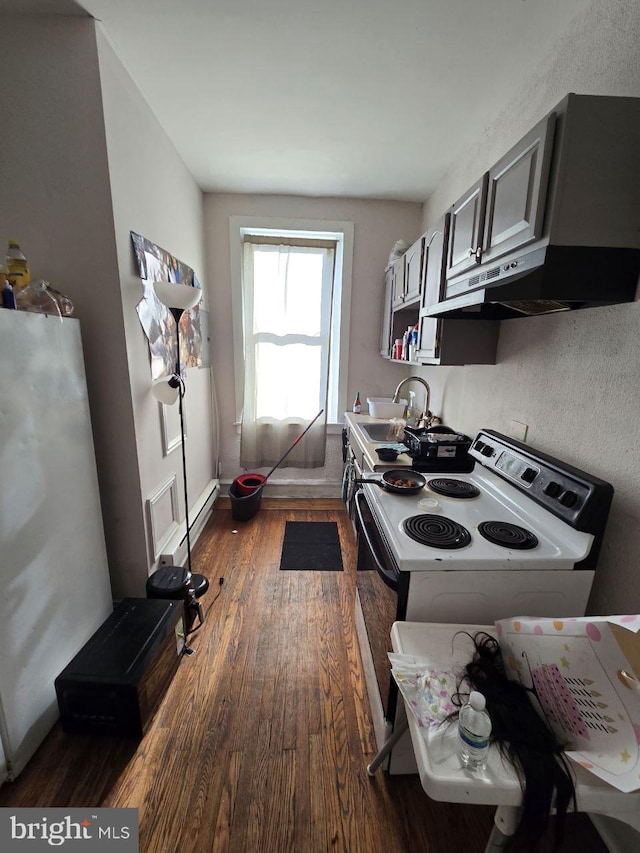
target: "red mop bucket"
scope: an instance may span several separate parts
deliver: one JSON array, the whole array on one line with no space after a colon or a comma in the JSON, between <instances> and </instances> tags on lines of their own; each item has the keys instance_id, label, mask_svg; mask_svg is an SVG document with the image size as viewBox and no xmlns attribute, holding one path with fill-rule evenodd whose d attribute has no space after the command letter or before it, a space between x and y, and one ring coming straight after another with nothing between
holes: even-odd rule
<instances>
[{"instance_id":1,"label":"red mop bucket","mask_svg":"<svg viewBox=\"0 0 640 853\"><path fill-rule=\"evenodd\" d=\"M323 408L313 419L283 455L266 475L254 473L243 474L233 480L232 486L236 497L246 497L253 494L257 491L262 489L271 475L293 449L324 411Z\"/></svg>"},{"instance_id":2,"label":"red mop bucket","mask_svg":"<svg viewBox=\"0 0 640 853\"><path fill-rule=\"evenodd\" d=\"M236 496L241 497L248 496L252 494L266 483L267 477L259 474L248 473L238 476L233 482L235 488Z\"/></svg>"}]
</instances>

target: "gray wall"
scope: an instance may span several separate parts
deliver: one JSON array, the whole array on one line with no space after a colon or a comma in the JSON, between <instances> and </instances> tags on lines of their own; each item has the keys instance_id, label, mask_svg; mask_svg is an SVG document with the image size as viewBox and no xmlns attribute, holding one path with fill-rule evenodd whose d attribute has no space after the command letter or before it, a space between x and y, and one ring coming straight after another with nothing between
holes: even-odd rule
<instances>
[{"instance_id":1,"label":"gray wall","mask_svg":"<svg viewBox=\"0 0 640 853\"><path fill-rule=\"evenodd\" d=\"M348 404L352 401L356 390L360 390L366 412L366 396L390 396L402 375L402 366L386 362L379 355L384 283L383 271L394 243L399 239L414 240L420 233L421 204L353 199L231 194L205 194L205 214L208 270L210 279L210 298L216 309L212 314L212 358L220 405L221 456L224 480L232 479L239 474L239 434L235 425L236 409L234 379L229 217L235 215L316 220L350 221L354 223L354 243L351 308L349 335L349 363L341 366L348 374ZM282 470L269 479L272 487L285 480L308 481L307 491L289 488L289 493L313 496L339 495L338 489L342 472L341 442L339 433L328 436L326 464L324 468L311 471Z\"/></svg>"},{"instance_id":2,"label":"gray wall","mask_svg":"<svg viewBox=\"0 0 640 853\"><path fill-rule=\"evenodd\" d=\"M98 26L98 48L113 208L114 228L118 260L126 352L135 437L140 496L143 508L147 500L172 473L177 475L179 516L184 519L181 454L179 447L164 457L160 426L160 406L151 393L148 345L135 309L142 296L142 287L134 261L130 237L131 230L144 235L182 260L195 270L203 289L202 309L208 308L203 239L203 197L199 188ZM187 370L185 408L187 429L186 452L190 507L214 475L214 439L210 368ZM128 578L136 577L135 586L139 594L145 594L139 583L144 579L134 565L122 573ZM148 520L145 514L148 552L144 568L154 560ZM128 594L133 594L134 586L127 584Z\"/></svg>"},{"instance_id":3,"label":"gray wall","mask_svg":"<svg viewBox=\"0 0 640 853\"><path fill-rule=\"evenodd\" d=\"M152 564L148 541L145 499L172 470L181 479L179 451L163 458L158 404L151 396L148 348L134 308L143 291L134 274L129 229L140 231L189 263L204 281L201 193L106 41L91 18L0 16L0 112L11 126L3 136L0 160L0 247L10 238L19 239L29 260L33 278L45 278L73 299L81 325L108 556L114 596L144 595L144 585ZM188 401L190 503L213 475L210 371L189 370ZM1 352L6 369L10 369L11 353Z\"/></svg>"},{"instance_id":4,"label":"gray wall","mask_svg":"<svg viewBox=\"0 0 640 853\"><path fill-rule=\"evenodd\" d=\"M452 426L472 434L484 426L509 433L512 419L529 425L528 443L614 483L616 493L589 609L593 613L637 613L640 609L640 454L638 414L640 410L639 368L640 304L635 303L575 312L570 314L511 320L501 323L497 365L454 368L423 368L419 371L430 383L445 419ZM567 92L640 96L640 4L628 0L596 0L569 28L514 99L495 117L488 117L486 133L469 148L468 154L443 180L425 204L423 228L436 218ZM640 171L629 180L640 180Z\"/></svg>"}]
</instances>

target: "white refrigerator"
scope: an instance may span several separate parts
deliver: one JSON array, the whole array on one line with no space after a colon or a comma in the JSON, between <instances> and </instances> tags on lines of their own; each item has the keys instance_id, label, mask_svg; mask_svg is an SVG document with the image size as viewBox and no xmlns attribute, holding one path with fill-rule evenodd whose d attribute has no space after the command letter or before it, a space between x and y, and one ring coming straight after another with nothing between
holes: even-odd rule
<instances>
[{"instance_id":1,"label":"white refrigerator","mask_svg":"<svg viewBox=\"0 0 640 853\"><path fill-rule=\"evenodd\" d=\"M79 319L55 317L0 308L0 737L1 745L0 784L18 775L59 717L53 681L112 611L112 604L87 393Z\"/></svg>"}]
</instances>

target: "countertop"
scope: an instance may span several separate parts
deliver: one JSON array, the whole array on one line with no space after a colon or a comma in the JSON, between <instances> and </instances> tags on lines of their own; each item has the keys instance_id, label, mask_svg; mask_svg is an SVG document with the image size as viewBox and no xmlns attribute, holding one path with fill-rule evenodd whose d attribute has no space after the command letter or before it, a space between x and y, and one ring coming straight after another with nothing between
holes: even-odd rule
<instances>
[{"instance_id":1,"label":"countertop","mask_svg":"<svg viewBox=\"0 0 640 853\"><path fill-rule=\"evenodd\" d=\"M401 453L394 462L382 462L376 453L375 449L386 444L399 443L394 441L384 442L372 442L359 426L370 423L377 424L388 422L388 419L375 418L367 414L356 414L348 412L344 414L349 436L349 442L356 453L357 460L363 470L378 471L383 471L396 468L411 467L412 463L411 457L405 453Z\"/></svg>"}]
</instances>

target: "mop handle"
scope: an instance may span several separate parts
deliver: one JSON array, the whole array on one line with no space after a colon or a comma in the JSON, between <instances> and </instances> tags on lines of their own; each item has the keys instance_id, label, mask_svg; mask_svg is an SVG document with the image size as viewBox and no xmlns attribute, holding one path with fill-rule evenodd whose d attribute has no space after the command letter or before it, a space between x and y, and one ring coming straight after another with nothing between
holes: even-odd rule
<instances>
[{"instance_id":1,"label":"mop handle","mask_svg":"<svg viewBox=\"0 0 640 853\"><path fill-rule=\"evenodd\" d=\"M308 431L311 427L324 411L322 408L318 413L282 456L268 473L265 477L265 482L281 463Z\"/></svg>"}]
</instances>

